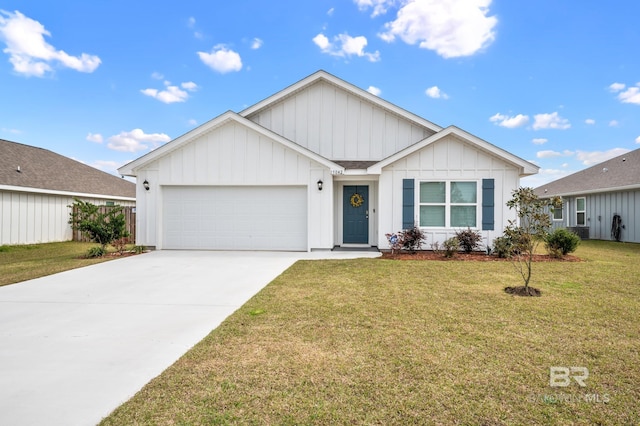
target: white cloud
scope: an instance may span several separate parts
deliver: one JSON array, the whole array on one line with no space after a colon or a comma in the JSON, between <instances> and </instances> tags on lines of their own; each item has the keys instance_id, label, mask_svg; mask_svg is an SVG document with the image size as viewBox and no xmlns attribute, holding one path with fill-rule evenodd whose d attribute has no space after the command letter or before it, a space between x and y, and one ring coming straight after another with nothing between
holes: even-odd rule
<instances>
[{"instance_id":1,"label":"white cloud","mask_svg":"<svg viewBox=\"0 0 640 426\"><path fill-rule=\"evenodd\" d=\"M566 150L562 152L555 151L551 150L542 150L544 151L539 151L536 153L536 157L539 158L553 158L566 156L570 156L574 154L572 151Z\"/></svg>"},{"instance_id":2,"label":"white cloud","mask_svg":"<svg viewBox=\"0 0 640 426\"><path fill-rule=\"evenodd\" d=\"M157 147L161 144L169 141L170 137L163 133L145 134L140 128L127 132L124 131L119 134L109 137L107 147L113 150L132 153L149 149L153 149Z\"/></svg>"},{"instance_id":3,"label":"white cloud","mask_svg":"<svg viewBox=\"0 0 640 426\"><path fill-rule=\"evenodd\" d=\"M196 23L196 19L193 17L189 17L188 20L187 24L189 28L194 28Z\"/></svg>"},{"instance_id":4,"label":"white cloud","mask_svg":"<svg viewBox=\"0 0 640 426\"><path fill-rule=\"evenodd\" d=\"M382 90L374 86L369 86L368 90L366 91L376 96L380 96Z\"/></svg>"},{"instance_id":5,"label":"white cloud","mask_svg":"<svg viewBox=\"0 0 640 426\"><path fill-rule=\"evenodd\" d=\"M520 127L526 125L529 121L529 117L526 115L520 114L511 117L498 113L488 119L491 121L502 127L511 128L515 128Z\"/></svg>"},{"instance_id":6,"label":"white cloud","mask_svg":"<svg viewBox=\"0 0 640 426\"><path fill-rule=\"evenodd\" d=\"M396 4L398 0L354 0L360 10L366 10L372 7L373 11L371 15L373 17L386 13L388 9Z\"/></svg>"},{"instance_id":7,"label":"white cloud","mask_svg":"<svg viewBox=\"0 0 640 426\"><path fill-rule=\"evenodd\" d=\"M230 72L239 71L242 69L242 61L240 55L236 52L227 48L226 46L220 44L215 46L210 53L204 52L197 52L197 53L201 60L205 64L215 71L222 74Z\"/></svg>"},{"instance_id":8,"label":"white cloud","mask_svg":"<svg viewBox=\"0 0 640 426\"><path fill-rule=\"evenodd\" d=\"M432 98L437 99L449 99L449 95L443 92L436 86L433 86L425 90L426 95Z\"/></svg>"},{"instance_id":9,"label":"white cloud","mask_svg":"<svg viewBox=\"0 0 640 426\"><path fill-rule=\"evenodd\" d=\"M189 92L195 92L199 87L193 82L183 82L180 87L173 85L168 81L165 81L165 90L161 90L150 88L141 90L141 93L154 98L164 103L170 104L168 103L185 102L189 97Z\"/></svg>"},{"instance_id":10,"label":"white cloud","mask_svg":"<svg viewBox=\"0 0 640 426\"><path fill-rule=\"evenodd\" d=\"M327 15L330 16L332 16L335 10L333 7L331 8L327 11Z\"/></svg>"},{"instance_id":11,"label":"white cloud","mask_svg":"<svg viewBox=\"0 0 640 426\"><path fill-rule=\"evenodd\" d=\"M151 74L151 78L157 80L162 80L164 79L164 75L158 72L154 72Z\"/></svg>"},{"instance_id":12,"label":"white cloud","mask_svg":"<svg viewBox=\"0 0 640 426\"><path fill-rule=\"evenodd\" d=\"M603 152L601 151L594 151L590 152L577 150L576 154L576 158L580 161L585 165L588 166L600 163L607 160L629 152L629 150L624 148L614 148Z\"/></svg>"},{"instance_id":13,"label":"white cloud","mask_svg":"<svg viewBox=\"0 0 640 426\"><path fill-rule=\"evenodd\" d=\"M188 122L189 125L192 126L196 126L198 124L197 120L193 119L189 119Z\"/></svg>"},{"instance_id":14,"label":"white cloud","mask_svg":"<svg viewBox=\"0 0 640 426\"><path fill-rule=\"evenodd\" d=\"M611 127L615 127L619 126L619 122L616 120L610 120L608 124Z\"/></svg>"},{"instance_id":15,"label":"white cloud","mask_svg":"<svg viewBox=\"0 0 640 426\"><path fill-rule=\"evenodd\" d=\"M622 90L626 87L626 85L622 83L616 83L618 82L611 84L609 87L610 91L614 92L618 92Z\"/></svg>"},{"instance_id":16,"label":"white cloud","mask_svg":"<svg viewBox=\"0 0 640 426\"><path fill-rule=\"evenodd\" d=\"M373 53L367 52L364 50L368 43L366 37L360 36L352 37L345 33L334 37L332 42L324 34L320 33L311 40L320 48L322 52L333 56L344 57L358 56L367 58L371 62L376 62L380 60L380 55L379 50Z\"/></svg>"},{"instance_id":17,"label":"white cloud","mask_svg":"<svg viewBox=\"0 0 640 426\"><path fill-rule=\"evenodd\" d=\"M444 58L470 56L491 44L495 38L495 27L498 21L495 16L488 16L491 0L409 0L404 2L398 12L395 20L385 24L386 31L380 34L381 38L390 43L398 37L407 44L413 45L417 43L420 48L432 50ZM392 2L379 2L387 5Z\"/></svg>"},{"instance_id":18,"label":"white cloud","mask_svg":"<svg viewBox=\"0 0 640 426\"><path fill-rule=\"evenodd\" d=\"M22 134L22 131L18 129L6 128L1 128L0 130L4 132L6 132L14 134Z\"/></svg>"},{"instance_id":19,"label":"white cloud","mask_svg":"<svg viewBox=\"0 0 640 426\"><path fill-rule=\"evenodd\" d=\"M99 134L88 133L86 140L92 142L100 144L103 143L103 137L102 135L98 133Z\"/></svg>"},{"instance_id":20,"label":"white cloud","mask_svg":"<svg viewBox=\"0 0 640 426\"><path fill-rule=\"evenodd\" d=\"M593 119L586 119L585 122L586 124L591 125L595 124L595 120Z\"/></svg>"},{"instance_id":21,"label":"white cloud","mask_svg":"<svg viewBox=\"0 0 640 426\"><path fill-rule=\"evenodd\" d=\"M635 140L636 143L640 144L640 136L638 136Z\"/></svg>"},{"instance_id":22,"label":"white cloud","mask_svg":"<svg viewBox=\"0 0 640 426\"><path fill-rule=\"evenodd\" d=\"M264 43L262 39L258 38L254 38L252 41L251 45L251 49L256 50L260 48L261 48Z\"/></svg>"},{"instance_id":23,"label":"white cloud","mask_svg":"<svg viewBox=\"0 0 640 426\"><path fill-rule=\"evenodd\" d=\"M571 126L568 119L563 118L559 116L557 112L555 112L548 114L550 113L536 114L534 118L533 130L546 129L554 129L565 130L570 128Z\"/></svg>"},{"instance_id":24,"label":"white cloud","mask_svg":"<svg viewBox=\"0 0 640 426\"><path fill-rule=\"evenodd\" d=\"M99 56L83 53L79 56L72 56L62 50L58 50L53 46L46 42L44 36L51 36L50 32L39 22L27 17L18 11L13 13L0 10L0 37L7 47L2 51L9 54L9 60L12 64L14 71L24 75L42 77L46 74L53 71L52 65L55 63L77 71L91 73L101 64Z\"/></svg>"},{"instance_id":25,"label":"white cloud","mask_svg":"<svg viewBox=\"0 0 640 426\"><path fill-rule=\"evenodd\" d=\"M548 139L544 138L536 138L532 139L532 141L534 144L541 145L546 143L547 141L548 143Z\"/></svg>"},{"instance_id":26,"label":"white cloud","mask_svg":"<svg viewBox=\"0 0 640 426\"><path fill-rule=\"evenodd\" d=\"M521 180L521 186L527 187L531 187L535 188L543 185L550 182L561 178L569 175L574 172L567 170L545 168L541 168L537 175L528 176L522 179Z\"/></svg>"},{"instance_id":27,"label":"white cloud","mask_svg":"<svg viewBox=\"0 0 640 426\"><path fill-rule=\"evenodd\" d=\"M636 104L640 105L640 82L636 83L636 85L631 87L627 87L625 83L616 83L609 85L609 90L614 93L618 93L617 98L623 103L629 103Z\"/></svg>"}]
</instances>

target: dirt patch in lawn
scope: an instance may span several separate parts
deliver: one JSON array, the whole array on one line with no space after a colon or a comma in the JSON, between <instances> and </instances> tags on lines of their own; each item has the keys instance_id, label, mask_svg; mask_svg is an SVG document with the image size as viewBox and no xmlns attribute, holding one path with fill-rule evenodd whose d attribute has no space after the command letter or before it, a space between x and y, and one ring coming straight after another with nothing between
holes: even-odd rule
<instances>
[{"instance_id":1,"label":"dirt patch in lawn","mask_svg":"<svg viewBox=\"0 0 640 426\"><path fill-rule=\"evenodd\" d=\"M515 286L513 287L507 287L503 290L507 293L517 296L534 297L540 297L542 292L538 289L533 287Z\"/></svg>"},{"instance_id":2,"label":"dirt patch in lawn","mask_svg":"<svg viewBox=\"0 0 640 426\"><path fill-rule=\"evenodd\" d=\"M510 259L500 257L493 255L488 255L484 252L460 253L456 253L453 257L449 258L445 257L442 253L438 253L431 251L420 251L413 253L404 252L392 254L391 252L383 252L381 259L406 260L425 260L448 261L464 261L499 262L510 261ZM582 260L575 256L567 255L562 258L555 258L549 255L535 254L533 260L535 262L579 262Z\"/></svg>"}]
</instances>

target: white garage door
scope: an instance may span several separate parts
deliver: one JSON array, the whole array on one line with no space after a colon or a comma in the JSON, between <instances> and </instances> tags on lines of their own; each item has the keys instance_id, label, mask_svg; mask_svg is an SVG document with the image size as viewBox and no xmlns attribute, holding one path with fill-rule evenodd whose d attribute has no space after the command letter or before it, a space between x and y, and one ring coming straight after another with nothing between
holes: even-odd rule
<instances>
[{"instance_id":1,"label":"white garage door","mask_svg":"<svg viewBox=\"0 0 640 426\"><path fill-rule=\"evenodd\" d=\"M286 250L307 251L307 187L208 187L165 186L163 190L163 248L170 249L268 250Z\"/></svg>"}]
</instances>

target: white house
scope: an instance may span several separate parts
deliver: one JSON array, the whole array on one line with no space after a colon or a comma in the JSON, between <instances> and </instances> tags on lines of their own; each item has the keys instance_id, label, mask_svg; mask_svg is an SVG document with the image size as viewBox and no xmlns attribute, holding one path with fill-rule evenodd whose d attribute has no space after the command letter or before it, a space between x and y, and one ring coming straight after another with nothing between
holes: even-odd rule
<instances>
[{"instance_id":1,"label":"white house","mask_svg":"<svg viewBox=\"0 0 640 426\"><path fill-rule=\"evenodd\" d=\"M229 111L119 169L120 174L137 177L137 244L163 249L298 250L332 249L337 246L389 247L385 234L418 224L428 235L427 244L444 240L467 226L481 231L489 242L502 233L505 222L514 216L504 206L521 177L537 173L538 167L454 126L443 128L323 71L319 71L239 113Z\"/></svg>"},{"instance_id":2,"label":"white house","mask_svg":"<svg viewBox=\"0 0 640 426\"><path fill-rule=\"evenodd\" d=\"M0 245L26 244L65 241L71 240L73 235L69 222L71 206L75 197L97 205L117 204L123 206L135 206L135 184L45 149L0 139Z\"/></svg>"}]
</instances>

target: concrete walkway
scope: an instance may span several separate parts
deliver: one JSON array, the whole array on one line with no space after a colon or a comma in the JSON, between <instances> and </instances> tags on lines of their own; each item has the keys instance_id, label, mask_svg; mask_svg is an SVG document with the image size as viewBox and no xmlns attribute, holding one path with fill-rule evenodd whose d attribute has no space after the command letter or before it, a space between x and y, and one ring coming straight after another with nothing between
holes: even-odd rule
<instances>
[{"instance_id":1,"label":"concrete walkway","mask_svg":"<svg viewBox=\"0 0 640 426\"><path fill-rule=\"evenodd\" d=\"M0 288L0 425L94 425L168 367L256 293L296 261L302 259L374 257L380 253L358 252L314 252L310 253L258 252L157 251L138 256L116 260Z\"/></svg>"}]
</instances>

